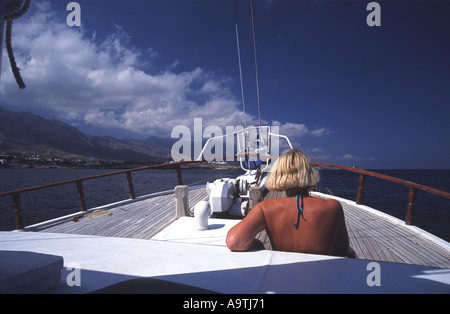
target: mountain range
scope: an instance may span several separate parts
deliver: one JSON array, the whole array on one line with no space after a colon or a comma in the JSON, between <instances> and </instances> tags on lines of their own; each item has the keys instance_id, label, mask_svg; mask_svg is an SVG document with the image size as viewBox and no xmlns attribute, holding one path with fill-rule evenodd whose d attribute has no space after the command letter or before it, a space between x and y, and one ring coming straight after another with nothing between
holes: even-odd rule
<instances>
[{"instance_id":1,"label":"mountain range","mask_svg":"<svg viewBox=\"0 0 450 314\"><path fill-rule=\"evenodd\" d=\"M78 158L87 159L91 157L116 161L133 161L137 162L160 161L170 159L170 153L173 139L166 139L153 136L143 139L124 138L120 139L107 136L94 136L86 134L74 127L60 121L47 119L28 112L13 112L0 107L0 152L27 154L37 154L68 159Z\"/></svg>"}]
</instances>

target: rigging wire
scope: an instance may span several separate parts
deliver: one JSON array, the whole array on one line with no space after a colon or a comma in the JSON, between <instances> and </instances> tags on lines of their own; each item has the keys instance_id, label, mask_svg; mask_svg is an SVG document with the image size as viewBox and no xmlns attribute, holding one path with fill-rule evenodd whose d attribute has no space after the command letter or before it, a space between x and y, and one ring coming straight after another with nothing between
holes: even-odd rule
<instances>
[{"instance_id":1,"label":"rigging wire","mask_svg":"<svg viewBox=\"0 0 450 314\"><path fill-rule=\"evenodd\" d=\"M242 102L244 115L244 126L246 129L246 113L245 108L244 93L243 80L242 71L241 60L240 49L239 38L238 25L236 7L236 0L234 0L234 7L235 25L236 37L239 66L240 79L241 89Z\"/></svg>"},{"instance_id":2,"label":"rigging wire","mask_svg":"<svg viewBox=\"0 0 450 314\"><path fill-rule=\"evenodd\" d=\"M258 65L257 60L256 45L255 26L254 19L254 15L253 0L251 0L251 5L252 25L253 36L254 56L255 64L256 80L257 98L258 108L259 122L259 126L261 126L261 119L260 100L259 84L258 71Z\"/></svg>"}]
</instances>

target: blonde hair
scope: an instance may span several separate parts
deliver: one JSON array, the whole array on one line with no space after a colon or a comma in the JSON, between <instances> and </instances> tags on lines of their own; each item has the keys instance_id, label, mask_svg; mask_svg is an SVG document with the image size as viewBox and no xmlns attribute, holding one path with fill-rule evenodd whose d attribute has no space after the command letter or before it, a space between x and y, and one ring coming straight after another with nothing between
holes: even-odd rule
<instances>
[{"instance_id":1,"label":"blonde hair","mask_svg":"<svg viewBox=\"0 0 450 314\"><path fill-rule=\"evenodd\" d=\"M319 170L313 165L308 157L296 149L290 149L282 154L277 160L268 176L265 186L270 190L283 191L290 189L301 188L313 188L319 181Z\"/></svg>"}]
</instances>

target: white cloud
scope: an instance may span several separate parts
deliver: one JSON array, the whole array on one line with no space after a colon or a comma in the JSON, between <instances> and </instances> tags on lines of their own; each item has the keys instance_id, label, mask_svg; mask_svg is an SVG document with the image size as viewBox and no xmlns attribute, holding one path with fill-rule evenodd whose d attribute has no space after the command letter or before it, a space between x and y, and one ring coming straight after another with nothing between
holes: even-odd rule
<instances>
[{"instance_id":1,"label":"white cloud","mask_svg":"<svg viewBox=\"0 0 450 314\"><path fill-rule=\"evenodd\" d=\"M310 151L311 153L315 153L322 152L323 150L322 148L314 147L315 148L311 148Z\"/></svg>"},{"instance_id":2,"label":"white cloud","mask_svg":"<svg viewBox=\"0 0 450 314\"><path fill-rule=\"evenodd\" d=\"M60 116L77 123L85 122L94 126L120 128L144 134L169 134L173 127L180 124L189 125L194 117L203 117L216 123L232 124L243 118L243 114L237 109L238 102L225 86L226 80L217 78L200 68L178 73L172 71L180 61L175 61L167 66L167 70L156 74L144 72L142 65L150 61L145 60L139 50L130 45L130 37L122 27L116 25L116 31L104 40L98 43L97 34L87 37L82 29L68 27L64 20L57 19L50 9L48 4L37 4L37 13L22 19L14 25L13 41L17 61L27 86L24 91L19 91L9 70L5 65L2 74L1 93L5 102L11 106L46 109L55 112ZM151 48L147 48L147 58L157 58L159 54ZM195 99L203 95L206 100L199 101ZM3 63L8 64L4 56ZM221 119L217 119L219 111Z\"/></svg>"},{"instance_id":3,"label":"white cloud","mask_svg":"<svg viewBox=\"0 0 450 314\"><path fill-rule=\"evenodd\" d=\"M346 160L359 160L360 158L356 156L354 156L350 154L346 154L344 155L339 159Z\"/></svg>"},{"instance_id":4,"label":"white cloud","mask_svg":"<svg viewBox=\"0 0 450 314\"><path fill-rule=\"evenodd\" d=\"M142 51L130 45L130 35L120 26L116 25L114 32L101 41L97 32L90 35L81 27L68 27L64 19L54 13L47 2L32 4L37 8L36 13L22 17L13 27L13 44L17 61L27 88L19 91L10 70L6 54L3 54L3 65L0 88L1 102L17 108L37 108L49 111L77 125L84 123L98 127L117 128L144 134L154 134L169 136L174 126L181 125L191 127L195 118L203 117L203 126L216 125L220 127L243 125L245 117L247 125L258 124L256 117L246 114L240 109L239 96L230 90L230 78L220 77L199 67L189 71L175 72L180 60L175 60L166 66L166 70L158 73L150 73L145 70L151 63L160 58L159 53L149 46ZM296 139L309 135L319 136L328 134L330 129L324 128L310 131L306 125L288 122L283 124L274 120L273 125L280 125L280 133Z\"/></svg>"},{"instance_id":5,"label":"white cloud","mask_svg":"<svg viewBox=\"0 0 450 314\"><path fill-rule=\"evenodd\" d=\"M322 127L322 128L314 130L311 131L310 134L317 137L324 136L330 134L331 132L330 128L328 128Z\"/></svg>"},{"instance_id":6,"label":"white cloud","mask_svg":"<svg viewBox=\"0 0 450 314\"><path fill-rule=\"evenodd\" d=\"M278 121L272 121L272 125L276 126L275 125L280 127L280 133L281 133L290 137L300 138L305 136L306 135L310 135L318 137L327 135L332 133L331 129L330 128L326 128L324 127L319 129L311 130L304 124L301 124L288 122L284 124Z\"/></svg>"},{"instance_id":7,"label":"white cloud","mask_svg":"<svg viewBox=\"0 0 450 314\"><path fill-rule=\"evenodd\" d=\"M307 134L308 134L309 131L305 124L301 124L293 123L287 122L287 123L280 125L280 134L286 135L286 136L294 138L298 138L302 137Z\"/></svg>"},{"instance_id":8,"label":"white cloud","mask_svg":"<svg viewBox=\"0 0 450 314\"><path fill-rule=\"evenodd\" d=\"M375 159L368 157L363 157L357 156L350 154L345 154L337 159L340 159L338 160L351 161L371 161Z\"/></svg>"}]
</instances>

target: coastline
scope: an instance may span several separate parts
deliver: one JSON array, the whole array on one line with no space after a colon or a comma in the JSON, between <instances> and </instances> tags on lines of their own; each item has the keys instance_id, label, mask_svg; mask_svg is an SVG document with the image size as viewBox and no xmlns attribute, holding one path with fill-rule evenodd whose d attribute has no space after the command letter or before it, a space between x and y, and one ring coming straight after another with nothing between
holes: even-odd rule
<instances>
[{"instance_id":1,"label":"coastline","mask_svg":"<svg viewBox=\"0 0 450 314\"><path fill-rule=\"evenodd\" d=\"M116 163L109 165L56 165L28 164L0 165L0 169L112 169L131 169L146 166L155 165L160 164L156 161L153 162L139 163L132 162ZM182 165L181 168L184 169L215 169L219 170L234 169L240 169L239 163L233 162L226 164L206 163L192 164ZM167 167L162 167L154 170L162 169L166 169L172 167L170 163L167 163Z\"/></svg>"}]
</instances>

